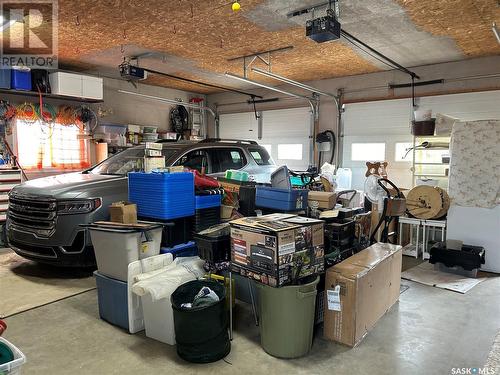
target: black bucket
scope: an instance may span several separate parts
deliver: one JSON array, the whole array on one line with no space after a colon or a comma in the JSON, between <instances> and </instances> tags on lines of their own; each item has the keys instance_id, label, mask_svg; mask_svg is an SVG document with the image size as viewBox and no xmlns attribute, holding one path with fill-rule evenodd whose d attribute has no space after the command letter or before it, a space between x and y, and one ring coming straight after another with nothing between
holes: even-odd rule
<instances>
[{"instance_id":1,"label":"black bucket","mask_svg":"<svg viewBox=\"0 0 500 375\"><path fill-rule=\"evenodd\" d=\"M413 121L412 124L412 134L416 136L433 136L435 132L435 119L430 119L432 120L422 121Z\"/></svg>"},{"instance_id":2,"label":"black bucket","mask_svg":"<svg viewBox=\"0 0 500 375\"><path fill-rule=\"evenodd\" d=\"M218 361L228 355L231 348L228 331L228 313L225 307L226 290L224 286L218 282L206 280L193 280L179 286L171 296L171 301L173 310L174 324L177 346L177 354L183 359L190 362L199 363L206 363ZM205 286L213 290L219 296L219 301L210 306L187 309L180 306L184 303L192 302L196 294Z\"/></svg>"}]
</instances>

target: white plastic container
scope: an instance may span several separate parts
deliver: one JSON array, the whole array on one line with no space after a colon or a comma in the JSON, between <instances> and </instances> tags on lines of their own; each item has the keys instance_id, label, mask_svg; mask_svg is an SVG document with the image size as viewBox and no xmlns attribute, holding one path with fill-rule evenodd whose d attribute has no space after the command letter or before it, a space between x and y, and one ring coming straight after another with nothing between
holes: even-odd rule
<instances>
[{"instance_id":1,"label":"white plastic container","mask_svg":"<svg viewBox=\"0 0 500 375\"><path fill-rule=\"evenodd\" d=\"M86 98L90 99L103 100L103 79L99 77L90 76L73 73L63 72L55 72L50 74L49 75L49 80L53 94Z\"/></svg>"},{"instance_id":2,"label":"white plastic container","mask_svg":"<svg viewBox=\"0 0 500 375\"><path fill-rule=\"evenodd\" d=\"M352 186L352 170L349 168L338 168L336 174L336 182L337 186L336 190L338 191L345 190L350 190Z\"/></svg>"},{"instance_id":3,"label":"white plastic container","mask_svg":"<svg viewBox=\"0 0 500 375\"><path fill-rule=\"evenodd\" d=\"M421 109L419 110L415 110L414 113L415 121L430 121L432 117L432 110L425 110Z\"/></svg>"},{"instance_id":4,"label":"white plastic container","mask_svg":"<svg viewBox=\"0 0 500 375\"><path fill-rule=\"evenodd\" d=\"M14 360L0 365L0 374L5 375L20 375L22 366L26 363L26 358L24 354L15 346L5 339L0 336L0 342L4 343L10 348L14 355Z\"/></svg>"},{"instance_id":5,"label":"white plastic container","mask_svg":"<svg viewBox=\"0 0 500 375\"><path fill-rule=\"evenodd\" d=\"M127 282L128 278L128 266L132 262L159 254L160 250L162 230L161 225L151 225L147 230L143 229L127 228L122 229L99 226L90 227L89 230L95 254L99 273L104 275L122 281Z\"/></svg>"},{"instance_id":6,"label":"white plastic container","mask_svg":"<svg viewBox=\"0 0 500 375\"><path fill-rule=\"evenodd\" d=\"M131 334L141 331L145 329L145 320L143 310L143 301L144 297L140 297L132 292L132 287L134 283L134 278L140 274L160 269L170 264L173 260L173 256L170 254L163 254L136 261L129 264L128 269L128 282L127 286L128 292L128 307L129 327L129 331Z\"/></svg>"},{"instance_id":7,"label":"white plastic container","mask_svg":"<svg viewBox=\"0 0 500 375\"><path fill-rule=\"evenodd\" d=\"M189 281L197 278L196 272L192 267L189 271L174 261L172 265L167 262L172 263L172 254L162 254L138 262L134 262L131 267L137 263L141 262L143 271L151 273L150 280L156 283L155 272L167 266L168 268L161 271L161 275L168 278L169 282L168 288L163 291L168 293L165 297L154 301L150 293L145 294L140 296L144 320L145 334L148 337L170 345L176 345L173 311L170 296L179 286ZM164 278L160 282L163 288L167 288ZM195 258L200 262L203 263L199 258ZM164 258L169 255L171 258Z\"/></svg>"},{"instance_id":8,"label":"white plastic container","mask_svg":"<svg viewBox=\"0 0 500 375\"><path fill-rule=\"evenodd\" d=\"M176 345L173 312L172 306L169 298L164 298L160 300L153 302L150 294L140 297L142 302L142 303L146 336L169 345Z\"/></svg>"}]
</instances>

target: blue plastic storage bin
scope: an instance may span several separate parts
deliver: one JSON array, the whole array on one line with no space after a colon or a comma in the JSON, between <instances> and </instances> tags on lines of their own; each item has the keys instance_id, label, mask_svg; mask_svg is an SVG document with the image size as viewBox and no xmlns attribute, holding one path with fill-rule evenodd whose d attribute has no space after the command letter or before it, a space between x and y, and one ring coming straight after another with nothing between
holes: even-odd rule
<instances>
[{"instance_id":1,"label":"blue plastic storage bin","mask_svg":"<svg viewBox=\"0 0 500 375\"><path fill-rule=\"evenodd\" d=\"M257 186L256 191L256 206L264 208L269 208L284 211L294 211L306 209L308 200L308 190L300 189L295 189L291 190L261 186Z\"/></svg>"},{"instance_id":2,"label":"blue plastic storage bin","mask_svg":"<svg viewBox=\"0 0 500 375\"><path fill-rule=\"evenodd\" d=\"M162 247L159 254L172 253L174 258L179 257L185 257L198 256L198 249L196 244L193 240L189 242L184 244L180 244L169 248L166 247Z\"/></svg>"},{"instance_id":3,"label":"blue plastic storage bin","mask_svg":"<svg viewBox=\"0 0 500 375\"><path fill-rule=\"evenodd\" d=\"M166 220L189 216L193 216L195 212L194 183L194 176L191 172L168 173L148 173L134 172L128 174L129 196L129 200L137 205L138 216L145 218L150 218Z\"/></svg>"},{"instance_id":4,"label":"blue plastic storage bin","mask_svg":"<svg viewBox=\"0 0 500 375\"><path fill-rule=\"evenodd\" d=\"M222 196L220 194L216 194L214 195L207 195L195 196L195 207L198 211L198 209L202 209L216 207L220 207L221 205L221 200Z\"/></svg>"},{"instance_id":5,"label":"blue plastic storage bin","mask_svg":"<svg viewBox=\"0 0 500 375\"><path fill-rule=\"evenodd\" d=\"M125 282L110 278L101 274L96 270L94 274L96 281L98 297L98 305L100 318L112 324L120 327L129 330L128 301L128 294L127 283Z\"/></svg>"},{"instance_id":6,"label":"blue plastic storage bin","mask_svg":"<svg viewBox=\"0 0 500 375\"><path fill-rule=\"evenodd\" d=\"M3 89L10 89L11 87L11 69L0 69L0 88Z\"/></svg>"},{"instance_id":7,"label":"blue plastic storage bin","mask_svg":"<svg viewBox=\"0 0 500 375\"><path fill-rule=\"evenodd\" d=\"M31 91L32 89L31 75L31 71L27 69L17 69L13 68L11 74L11 88L16 90L20 90Z\"/></svg>"}]
</instances>

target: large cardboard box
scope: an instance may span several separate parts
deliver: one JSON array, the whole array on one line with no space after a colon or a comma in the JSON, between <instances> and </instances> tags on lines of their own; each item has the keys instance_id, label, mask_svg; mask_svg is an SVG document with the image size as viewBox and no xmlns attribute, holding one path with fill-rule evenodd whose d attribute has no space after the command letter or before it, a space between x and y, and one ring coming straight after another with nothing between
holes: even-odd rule
<instances>
[{"instance_id":1,"label":"large cardboard box","mask_svg":"<svg viewBox=\"0 0 500 375\"><path fill-rule=\"evenodd\" d=\"M127 224L137 224L137 208L136 204L121 201L113 203L109 206L110 217L110 221L115 222Z\"/></svg>"},{"instance_id":2,"label":"large cardboard box","mask_svg":"<svg viewBox=\"0 0 500 375\"><path fill-rule=\"evenodd\" d=\"M375 325L378 321L399 298L402 255L401 246L377 243L360 252L327 270L325 283L326 295L324 318L324 336L329 339L353 347L359 343Z\"/></svg>"},{"instance_id":3,"label":"large cardboard box","mask_svg":"<svg viewBox=\"0 0 500 375\"><path fill-rule=\"evenodd\" d=\"M257 217L248 217L235 220L231 222L231 251L232 269L236 272L270 286L277 287L283 286L310 275L319 273L324 270L324 234L323 221L285 214L273 214Z\"/></svg>"}]
</instances>

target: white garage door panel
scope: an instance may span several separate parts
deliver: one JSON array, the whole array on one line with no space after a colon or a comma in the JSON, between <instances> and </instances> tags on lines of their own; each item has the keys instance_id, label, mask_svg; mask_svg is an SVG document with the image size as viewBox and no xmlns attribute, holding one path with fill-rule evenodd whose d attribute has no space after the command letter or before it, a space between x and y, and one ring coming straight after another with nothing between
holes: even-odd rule
<instances>
[{"instance_id":1,"label":"white garage door panel","mask_svg":"<svg viewBox=\"0 0 500 375\"><path fill-rule=\"evenodd\" d=\"M395 162L395 145L399 142L414 142L409 126L411 111L411 99L399 99L373 102L347 104L343 115L344 127L343 150L343 166L353 169L353 188L363 189L365 179L364 174L366 170L365 163L351 160L351 143L385 143L385 158L389 163L388 172L389 178L402 187L411 187L412 181L410 168L411 164L411 158L406 162ZM420 98L418 102L421 109L431 109L434 117L437 113L446 114L464 120L500 119L500 91L483 92L446 95Z\"/></svg>"},{"instance_id":2,"label":"white garage door panel","mask_svg":"<svg viewBox=\"0 0 500 375\"><path fill-rule=\"evenodd\" d=\"M309 108L295 108L291 109L265 111L262 113L263 127L263 135L259 143L271 146L271 155L278 165L287 165L289 168L297 170L305 170L308 166L309 150L310 146L309 142L310 126L310 112ZM302 154L300 160L288 159L278 157L278 148L280 144L283 145L302 145Z\"/></svg>"},{"instance_id":3,"label":"white garage door panel","mask_svg":"<svg viewBox=\"0 0 500 375\"><path fill-rule=\"evenodd\" d=\"M220 115L219 130L220 138L227 139L257 140L258 132L257 121L253 112L245 112L247 113L225 114Z\"/></svg>"},{"instance_id":4,"label":"white garage door panel","mask_svg":"<svg viewBox=\"0 0 500 375\"><path fill-rule=\"evenodd\" d=\"M390 134L407 134L409 131L409 121L411 110L409 99L398 99L400 100L379 101L373 102L348 104L343 115L344 125L344 135L367 135ZM407 125L402 127L402 124Z\"/></svg>"},{"instance_id":5,"label":"white garage door panel","mask_svg":"<svg viewBox=\"0 0 500 375\"><path fill-rule=\"evenodd\" d=\"M262 138L258 140L258 123L253 112L249 112L233 114L224 114L220 116L220 137L228 139L239 139L254 140L271 150L270 154L278 165L287 165L290 169L303 170L307 169L309 163L309 159L310 142L309 137L311 124L309 107L302 108L298 108L264 111L261 113L262 119ZM278 158L278 149L279 145L302 145L302 153L301 160Z\"/></svg>"},{"instance_id":6,"label":"white garage door panel","mask_svg":"<svg viewBox=\"0 0 500 375\"><path fill-rule=\"evenodd\" d=\"M491 91L487 92L482 92L426 97L420 99L420 107L433 109L433 114L440 113L449 115L465 121L491 119L500 119L500 91Z\"/></svg>"}]
</instances>

